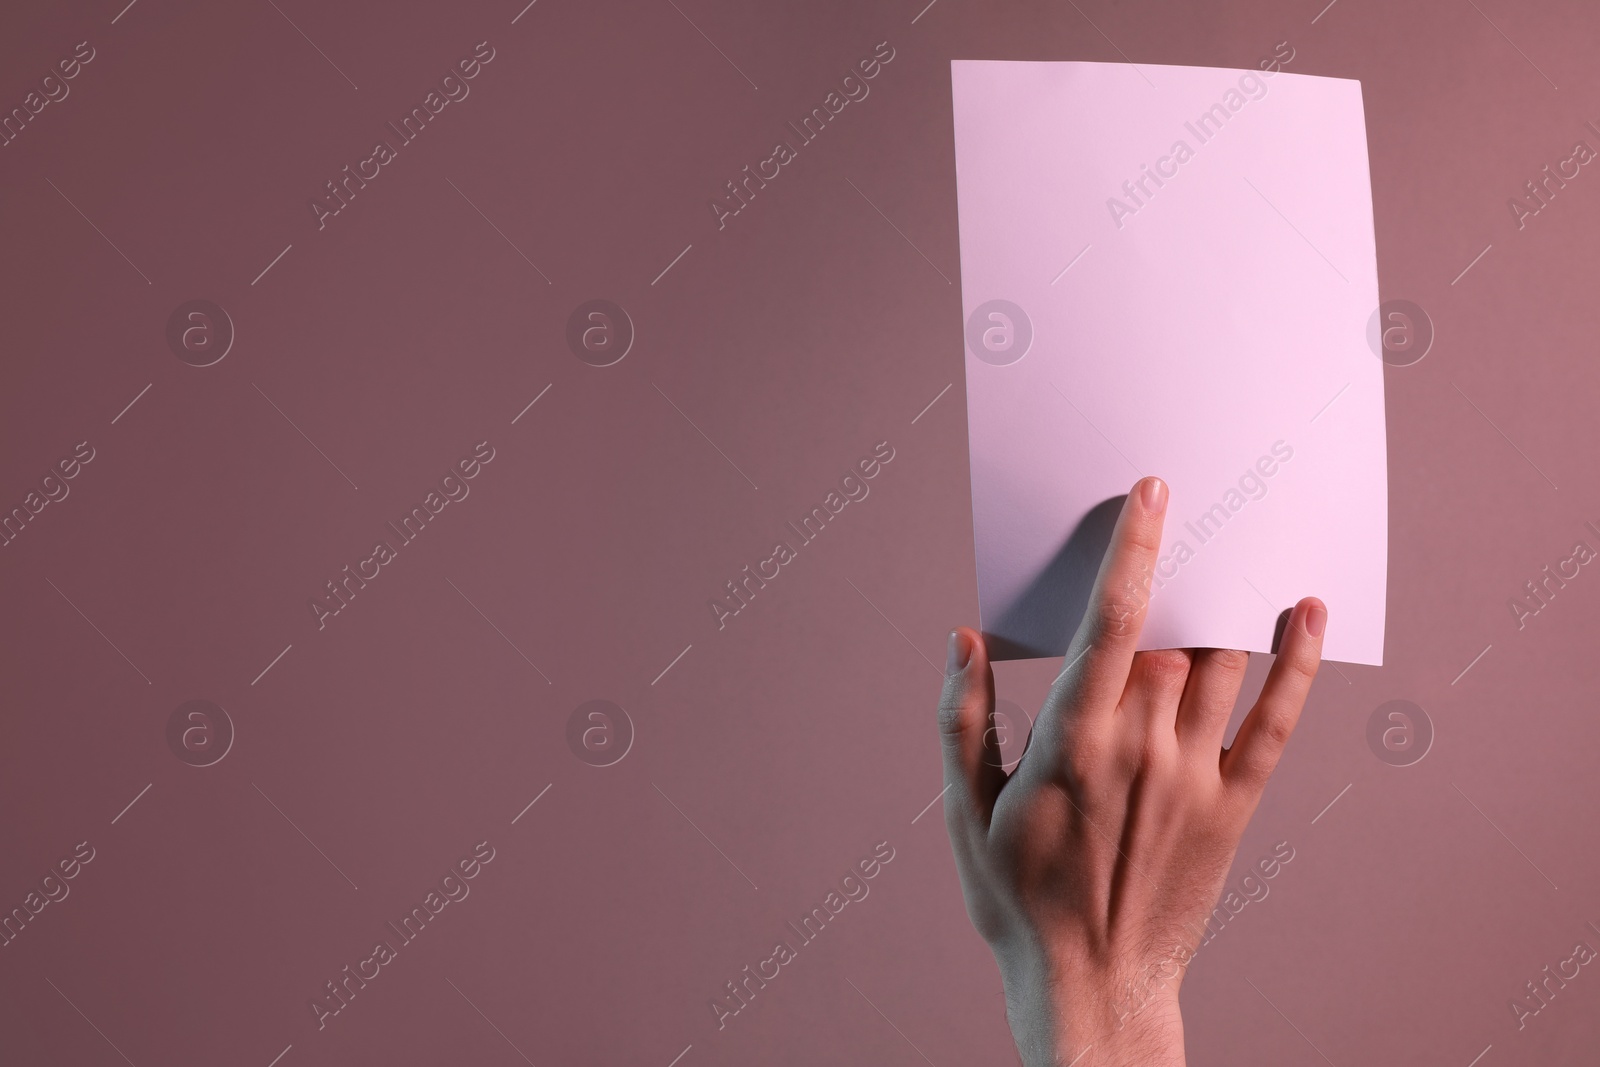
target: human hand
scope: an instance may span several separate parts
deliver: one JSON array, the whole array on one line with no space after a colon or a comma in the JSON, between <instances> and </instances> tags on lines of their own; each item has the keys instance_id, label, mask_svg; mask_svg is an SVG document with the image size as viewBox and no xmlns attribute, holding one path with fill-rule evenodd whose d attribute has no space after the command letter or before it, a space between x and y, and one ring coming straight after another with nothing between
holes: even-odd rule
<instances>
[{"instance_id":1,"label":"human hand","mask_svg":"<svg viewBox=\"0 0 1600 1067\"><path fill-rule=\"evenodd\" d=\"M995 703L993 674L981 633L965 627L952 631L939 719L947 787L944 811L969 916L996 956L1005 986L1008 1021L1027 1067L1168 1067L1185 1063L1178 989L1234 858L1238 843L1299 717L1319 664L1327 611L1315 597L1296 603L1262 691L1228 749L1222 746L1249 654L1227 649L1137 650L1168 497L1164 482L1146 477L1129 493L1099 571L1090 604L1034 725L1029 748L1009 776L1002 770L990 727Z\"/></svg>"}]
</instances>

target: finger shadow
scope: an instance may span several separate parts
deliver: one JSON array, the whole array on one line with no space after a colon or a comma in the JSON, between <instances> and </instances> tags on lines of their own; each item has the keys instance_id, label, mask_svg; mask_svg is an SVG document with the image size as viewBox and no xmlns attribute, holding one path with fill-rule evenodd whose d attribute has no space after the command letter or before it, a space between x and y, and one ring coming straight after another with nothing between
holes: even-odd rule
<instances>
[{"instance_id":1,"label":"finger shadow","mask_svg":"<svg viewBox=\"0 0 1600 1067\"><path fill-rule=\"evenodd\" d=\"M1111 540L1115 525L1126 499L1126 493L1104 500L1086 513L1047 564L984 633L991 661L1063 656L1087 609L1100 566Z\"/></svg>"},{"instance_id":2,"label":"finger shadow","mask_svg":"<svg viewBox=\"0 0 1600 1067\"><path fill-rule=\"evenodd\" d=\"M1291 617L1293 609L1289 608L1281 611L1276 620L1274 633L1270 647L1270 652L1275 655L1280 651L1281 643Z\"/></svg>"}]
</instances>

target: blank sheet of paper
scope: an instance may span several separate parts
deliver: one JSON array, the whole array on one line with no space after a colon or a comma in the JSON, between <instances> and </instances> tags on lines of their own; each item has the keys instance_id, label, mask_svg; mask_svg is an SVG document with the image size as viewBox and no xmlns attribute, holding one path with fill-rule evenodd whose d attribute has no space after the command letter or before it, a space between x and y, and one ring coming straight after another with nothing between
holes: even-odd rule
<instances>
[{"instance_id":1,"label":"blank sheet of paper","mask_svg":"<svg viewBox=\"0 0 1600 1067\"><path fill-rule=\"evenodd\" d=\"M1222 647L1271 652L1280 613L1308 594L1329 605L1325 659L1382 664L1387 558L1387 484L1382 361L1367 339L1379 302L1362 95L1357 80L1214 68L1073 62L953 61L952 74L972 486L981 622L995 659L1061 656L1078 625L1123 495L1141 475L1159 475L1171 486L1170 504L1140 647Z\"/></svg>"}]
</instances>

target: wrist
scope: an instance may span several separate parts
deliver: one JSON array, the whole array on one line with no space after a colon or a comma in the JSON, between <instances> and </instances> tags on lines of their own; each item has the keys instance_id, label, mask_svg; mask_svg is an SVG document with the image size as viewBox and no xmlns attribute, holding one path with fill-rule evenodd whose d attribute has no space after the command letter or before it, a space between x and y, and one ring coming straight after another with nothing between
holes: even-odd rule
<instances>
[{"instance_id":1,"label":"wrist","mask_svg":"<svg viewBox=\"0 0 1600 1067\"><path fill-rule=\"evenodd\" d=\"M1169 967L1144 967L1131 974L1115 974L1101 968L1054 966L1036 957L1028 960L1001 959L1001 971L1005 985L1008 1023L1025 1067L1181 1067L1185 1064L1182 1021L1177 992L1182 975Z\"/></svg>"}]
</instances>

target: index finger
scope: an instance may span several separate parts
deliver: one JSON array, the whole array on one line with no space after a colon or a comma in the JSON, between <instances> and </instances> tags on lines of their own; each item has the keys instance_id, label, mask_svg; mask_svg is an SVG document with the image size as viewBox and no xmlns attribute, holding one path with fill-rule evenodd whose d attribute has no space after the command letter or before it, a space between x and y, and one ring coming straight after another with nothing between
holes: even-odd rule
<instances>
[{"instance_id":1,"label":"index finger","mask_svg":"<svg viewBox=\"0 0 1600 1067\"><path fill-rule=\"evenodd\" d=\"M1060 714L1058 708L1073 707L1081 715L1110 715L1125 687L1149 603L1149 587L1161 541L1165 511L1169 496L1167 485L1160 478L1146 477L1136 484L1125 500L1100 567L1085 615L1070 645L1043 714Z\"/></svg>"}]
</instances>

